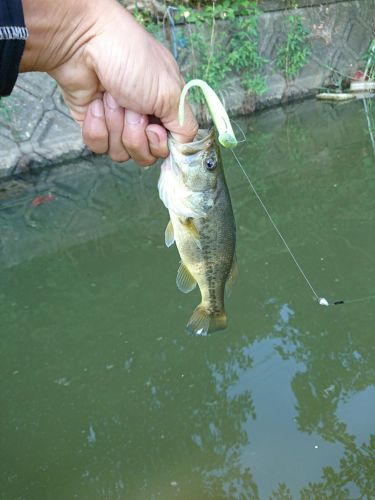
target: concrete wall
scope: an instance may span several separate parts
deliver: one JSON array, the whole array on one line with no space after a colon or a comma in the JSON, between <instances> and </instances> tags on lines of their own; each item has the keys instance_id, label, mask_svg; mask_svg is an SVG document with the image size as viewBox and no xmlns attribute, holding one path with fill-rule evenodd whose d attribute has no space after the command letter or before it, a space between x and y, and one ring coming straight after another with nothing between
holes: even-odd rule
<instances>
[{"instance_id":1,"label":"concrete wall","mask_svg":"<svg viewBox=\"0 0 375 500\"><path fill-rule=\"evenodd\" d=\"M277 67L276 61L278 49L285 38L283 31L283 20L286 15L290 15L291 11L285 9L286 0L265 0L259 4L264 11L259 22L259 52L268 62L263 69L267 85L267 92L257 96L248 93L240 86L237 78L230 79L222 86L222 98L230 112L235 115L247 114L256 110L282 103L315 95L318 89L332 83L339 76L336 71L344 75L353 76L358 68L363 68L362 58L375 34L375 0L340 1L328 0L320 2L316 0L301 0L297 3L305 7L293 9L293 13L300 16L304 26L309 33L307 40L311 49L311 53L306 64L292 80L288 81Z\"/></svg>"},{"instance_id":2,"label":"concrete wall","mask_svg":"<svg viewBox=\"0 0 375 500\"><path fill-rule=\"evenodd\" d=\"M260 96L250 95L242 89L236 78L230 78L222 86L222 97L229 112L235 115L243 115L258 109L311 95L320 87L330 80L335 70L345 74L353 75L357 69L363 65L361 59L374 35L375 13L375 0L338 1L332 0L299 0L300 8L295 12L301 16L304 25L310 33L309 37L312 53L306 65L292 81L287 81L276 67L276 56L282 37L282 21L284 16L291 13L285 8L290 3L286 0L265 0L259 4L264 11L260 19L260 53L269 61L264 70L268 90ZM0 177L23 172L41 165L54 164L59 161L76 158L86 152L80 136L80 130L70 117L55 83L46 75L37 73L20 75L12 96L4 100L6 109L0 108Z\"/></svg>"}]
</instances>

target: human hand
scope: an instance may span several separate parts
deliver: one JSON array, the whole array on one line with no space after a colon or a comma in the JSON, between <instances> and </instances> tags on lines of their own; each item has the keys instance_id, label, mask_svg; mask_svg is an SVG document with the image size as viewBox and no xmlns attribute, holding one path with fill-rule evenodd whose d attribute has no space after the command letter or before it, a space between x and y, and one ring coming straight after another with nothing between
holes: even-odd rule
<instances>
[{"instance_id":1,"label":"human hand","mask_svg":"<svg viewBox=\"0 0 375 500\"><path fill-rule=\"evenodd\" d=\"M178 67L170 52L138 24L129 13L114 0L65 0L61 3L54 0L23 0L25 22L30 34L21 63L21 71L46 71L59 83L62 93L74 119L81 125L85 143L96 153L108 153L116 161L125 161L132 158L141 165L151 165L159 157L167 157L167 130L180 142L190 142L196 134L197 124L189 106L186 105L185 122L183 126L179 125L177 116L179 99L183 83Z\"/></svg>"}]
</instances>

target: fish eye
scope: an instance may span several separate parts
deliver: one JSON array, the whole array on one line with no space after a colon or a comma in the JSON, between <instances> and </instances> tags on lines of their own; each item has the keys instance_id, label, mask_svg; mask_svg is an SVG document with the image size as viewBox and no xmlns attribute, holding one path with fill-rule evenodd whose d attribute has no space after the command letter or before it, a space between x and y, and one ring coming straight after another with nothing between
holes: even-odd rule
<instances>
[{"instance_id":1,"label":"fish eye","mask_svg":"<svg viewBox=\"0 0 375 500\"><path fill-rule=\"evenodd\" d=\"M214 170L216 167L216 159L210 156L211 157L206 158L205 161L205 166L207 170Z\"/></svg>"}]
</instances>

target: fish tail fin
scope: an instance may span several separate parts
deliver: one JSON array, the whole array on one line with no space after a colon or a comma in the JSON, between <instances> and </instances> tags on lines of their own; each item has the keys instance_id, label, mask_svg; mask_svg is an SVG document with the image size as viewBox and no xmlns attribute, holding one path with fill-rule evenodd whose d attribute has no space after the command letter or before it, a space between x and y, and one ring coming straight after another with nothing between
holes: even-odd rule
<instances>
[{"instance_id":1,"label":"fish tail fin","mask_svg":"<svg viewBox=\"0 0 375 500\"><path fill-rule=\"evenodd\" d=\"M196 307L186 327L187 332L194 335L206 336L209 333L216 331L225 329L227 325L227 317L225 311L222 311L218 313L211 313L201 304Z\"/></svg>"}]
</instances>

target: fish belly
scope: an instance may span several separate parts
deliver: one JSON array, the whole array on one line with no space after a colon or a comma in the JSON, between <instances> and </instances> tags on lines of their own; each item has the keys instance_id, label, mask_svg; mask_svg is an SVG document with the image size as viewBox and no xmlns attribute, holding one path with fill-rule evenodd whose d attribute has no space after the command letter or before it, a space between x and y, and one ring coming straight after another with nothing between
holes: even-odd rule
<instances>
[{"instance_id":1,"label":"fish belly","mask_svg":"<svg viewBox=\"0 0 375 500\"><path fill-rule=\"evenodd\" d=\"M230 208L229 214L224 210L216 210L207 216L199 219L193 219L192 222L197 231L198 237L194 236L188 226L177 216L170 214L174 230L176 244L182 261L198 284L202 297L201 302L194 312L187 326L189 332L204 335L212 331L224 329L227 323L224 305L224 297L225 285L232 268L235 250L235 232L233 215Z\"/></svg>"}]
</instances>

